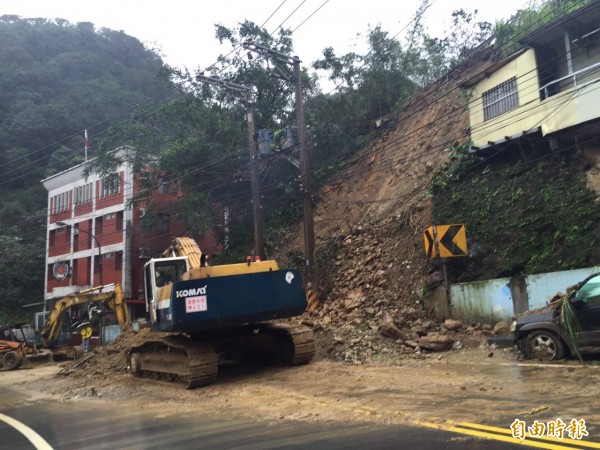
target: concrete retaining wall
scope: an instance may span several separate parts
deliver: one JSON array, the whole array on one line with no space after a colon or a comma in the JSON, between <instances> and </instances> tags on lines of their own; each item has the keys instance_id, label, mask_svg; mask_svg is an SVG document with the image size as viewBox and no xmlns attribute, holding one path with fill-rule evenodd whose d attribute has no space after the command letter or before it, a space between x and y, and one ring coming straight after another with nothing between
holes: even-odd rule
<instances>
[{"instance_id":1,"label":"concrete retaining wall","mask_svg":"<svg viewBox=\"0 0 600 450\"><path fill-rule=\"evenodd\" d=\"M567 288L581 281L591 274L600 271L599 267L588 268L531 275L526 277L520 276L482 281L455 284L450 287L450 294L451 316L464 321L477 320L492 322L503 320L508 321L516 313L539 308L545 306L559 292L565 293Z\"/></svg>"}]
</instances>

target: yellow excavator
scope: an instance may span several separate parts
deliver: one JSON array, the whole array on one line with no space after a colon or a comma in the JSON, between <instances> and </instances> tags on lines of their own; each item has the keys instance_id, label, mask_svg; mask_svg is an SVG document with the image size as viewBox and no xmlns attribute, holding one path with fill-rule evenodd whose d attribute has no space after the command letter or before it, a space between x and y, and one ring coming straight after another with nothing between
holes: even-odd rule
<instances>
[{"instance_id":1,"label":"yellow excavator","mask_svg":"<svg viewBox=\"0 0 600 450\"><path fill-rule=\"evenodd\" d=\"M129 324L129 319L127 309L125 303L125 297L120 284L109 284L84 290L70 294L57 301L48 316L40 333L44 347L51 348L54 356L58 358L71 359L75 359L79 357L83 354L83 350L78 346L67 345L57 346L55 345L62 330L67 311L75 306L97 302L109 310L114 312L117 318L119 324L124 330Z\"/></svg>"},{"instance_id":2,"label":"yellow excavator","mask_svg":"<svg viewBox=\"0 0 600 450\"><path fill-rule=\"evenodd\" d=\"M312 330L304 326L290 323L274 323L273 320L299 316L307 309L307 296L298 270L280 268L275 260L257 261L249 259L246 263L209 266L204 255L194 240L187 237L175 237L160 257L149 260L144 267L144 290L147 320L152 331L147 340L129 349L127 353L128 370L136 376L149 374L153 377L184 382L189 389L208 384L216 379L219 362L224 360L257 359L268 359L291 365L309 363L314 356L315 346ZM71 294L57 302L41 332L45 345L52 345L58 336L66 310L74 305L98 301L115 312L121 327L127 327L129 321L121 287L116 283L108 293L106 285Z\"/></svg>"}]
</instances>

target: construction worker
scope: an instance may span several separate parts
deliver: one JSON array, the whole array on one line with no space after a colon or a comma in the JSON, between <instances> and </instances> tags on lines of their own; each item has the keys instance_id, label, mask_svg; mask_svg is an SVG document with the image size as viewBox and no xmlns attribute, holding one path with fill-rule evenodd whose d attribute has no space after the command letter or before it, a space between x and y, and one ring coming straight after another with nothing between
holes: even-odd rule
<instances>
[{"instance_id":1,"label":"construction worker","mask_svg":"<svg viewBox=\"0 0 600 450\"><path fill-rule=\"evenodd\" d=\"M92 335L92 328L88 321L87 323L82 324L82 326L80 332L82 339L82 344L84 352L85 353L89 352L89 349L90 339Z\"/></svg>"}]
</instances>

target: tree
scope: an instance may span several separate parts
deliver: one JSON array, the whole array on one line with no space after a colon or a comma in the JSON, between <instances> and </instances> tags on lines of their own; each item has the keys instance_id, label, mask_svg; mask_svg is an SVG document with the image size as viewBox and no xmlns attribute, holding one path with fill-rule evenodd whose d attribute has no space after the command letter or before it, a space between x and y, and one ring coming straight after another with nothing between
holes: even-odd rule
<instances>
[{"instance_id":1,"label":"tree","mask_svg":"<svg viewBox=\"0 0 600 450\"><path fill-rule=\"evenodd\" d=\"M122 113L151 99L162 100L161 94L173 86L169 81L156 76L163 66L160 57L146 48L136 39L122 33L105 29L97 30L89 23L73 24L61 19L54 21L42 18L24 19L17 16L0 16L0 105L0 239L0 272L3 282L0 288L0 313L10 309L12 316L2 315L7 320L21 314L23 304L42 301L44 278L44 259L47 194L39 180L83 161L83 130L88 128L93 142L90 157L98 146L96 136L124 119Z\"/></svg>"},{"instance_id":2,"label":"tree","mask_svg":"<svg viewBox=\"0 0 600 450\"><path fill-rule=\"evenodd\" d=\"M337 93L317 95L307 101L306 109L314 140L313 158L323 178L336 168L337 162L341 160L340 155L348 156L365 142L365 138L374 128L375 120L393 112L406 102L416 90L417 86L411 79L405 63L406 56L399 42L378 26L369 30L367 37L369 51L364 55L349 53L338 58L331 47L323 51L324 58L313 63L313 69L327 72L330 80L338 85Z\"/></svg>"},{"instance_id":3,"label":"tree","mask_svg":"<svg viewBox=\"0 0 600 450\"><path fill-rule=\"evenodd\" d=\"M533 0L527 7L519 10L507 20L501 20L496 23L494 29L494 34L496 38L495 47L499 49L502 55L508 55L517 50L520 46L519 41L527 34L562 16L569 14L589 4L593 0Z\"/></svg>"}]
</instances>

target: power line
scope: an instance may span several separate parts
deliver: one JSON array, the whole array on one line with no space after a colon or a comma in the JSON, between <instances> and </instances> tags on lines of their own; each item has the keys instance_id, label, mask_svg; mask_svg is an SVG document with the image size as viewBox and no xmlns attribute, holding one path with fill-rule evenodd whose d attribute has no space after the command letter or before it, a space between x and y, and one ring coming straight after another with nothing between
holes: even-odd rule
<instances>
[{"instance_id":1,"label":"power line","mask_svg":"<svg viewBox=\"0 0 600 450\"><path fill-rule=\"evenodd\" d=\"M301 27L309 20L321 9L331 0L326 0L317 8L305 19L291 31L291 35L292 34Z\"/></svg>"},{"instance_id":2,"label":"power line","mask_svg":"<svg viewBox=\"0 0 600 450\"><path fill-rule=\"evenodd\" d=\"M260 26L260 28L264 28L264 27L269 21L279 10L286 2L288 0L283 0L280 4L269 16Z\"/></svg>"},{"instance_id":3,"label":"power line","mask_svg":"<svg viewBox=\"0 0 600 450\"><path fill-rule=\"evenodd\" d=\"M272 35L286 23L298 10L306 1L307 0L302 0L300 4L284 19L282 23L278 26L270 33L268 34Z\"/></svg>"},{"instance_id":4,"label":"power line","mask_svg":"<svg viewBox=\"0 0 600 450\"><path fill-rule=\"evenodd\" d=\"M0 164L0 167L2 167L28 157L32 155L52 148L75 137L82 135L83 130L80 131L44 147L38 149L7 162ZM127 109L116 114L95 124L90 125L87 129L93 129L111 121L127 113L130 113L140 108L140 104L136 104L133 108ZM174 86L161 92L153 97L142 102L141 106L151 102L160 97L170 92L177 91L176 94L180 93L177 86ZM287 0L284 0L269 17L265 22L265 23L285 4ZM51 157L51 155L47 155L32 162L27 164L27 165L35 163ZM232 54L242 46L239 46L231 51L224 57L226 58ZM14 169L6 173L0 174L2 178L7 174L15 170ZM218 61L207 68L209 71ZM23 175L26 176L36 172L33 171ZM174 99L177 95L173 95L168 101ZM157 105L159 107L167 102L162 102ZM122 121L121 124L125 123L130 120ZM289 19L294 13L294 12L288 16ZM5 182L0 182L0 185L7 183ZM16 180L12 179L8 182ZM92 138L96 136L93 134Z\"/></svg>"},{"instance_id":5,"label":"power line","mask_svg":"<svg viewBox=\"0 0 600 450\"><path fill-rule=\"evenodd\" d=\"M304 2L304 0L286 19L284 22L288 20L298 9ZM416 15L415 18L404 27L403 30L408 27L408 25L414 21L418 19L418 18ZM50 156L46 156L48 157L41 158L37 160L30 163L30 164L33 163L38 162L41 160L45 159ZM50 146L44 147L44 149L57 145L56 143ZM20 177L16 177L18 178L14 178L8 181L9 182L14 181ZM283 3L279 5L275 12L282 6L285 1ZM30 175L30 174L34 173L34 171L23 175L24 176ZM317 11L328 1L330 0L328 0L318 8ZM20 168L21 167L17 168L16 168L8 172L9 173ZM125 113L121 113L113 117L117 117L120 115L124 114ZM402 32L402 30L396 34L396 36ZM230 52L229 55L235 51L235 49ZM1 182L0 183L0 184L4 184L8 182ZM107 121L106 120L100 123L101 124ZM42 149L35 151L42 151L43 149ZM312 16L314 13L309 16L312 17ZM77 135L73 135L71 137L75 136ZM22 158L27 156L28 155L22 157ZM430 5L427 6L427 7L428 8ZM68 139L70 138L66 138L64 139ZM7 174L3 174L1 175L5 175ZM94 124L92 127L95 126ZM272 16L274 13L271 15ZM169 91L164 91L167 92ZM109 120L111 119L106 119ZM60 140L59 143L61 142ZM36 152L31 152L34 153ZM4 163L7 164L9 163Z\"/></svg>"},{"instance_id":6,"label":"power line","mask_svg":"<svg viewBox=\"0 0 600 450\"><path fill-rule=\"evenodd\" d=\"M418 109L413 109L411 113L408 117L404 117L403 121L407 120L411 117L421 113L423 111L428 107L437 102L438 102L459 88L456 87L444 92L439 95L435 91L433 92L434 98L430 102L425 99L421 99L426 103ZM388 147L395 144L401 139L405 138L407 134L404 134L394 141L386 143ZM375 137L388 130L381 130L381 133L375 133L374 137ZM429 126L432 124L427 123L420 128L424 128ZM395 126L400 126L402 122L396 121ZM403 108L404 112L408 107L408 105ZM412 130L409 134L413 134L415 130ZM477 63L477 61L474 62Z\"/></svg>"}]
</instances>

